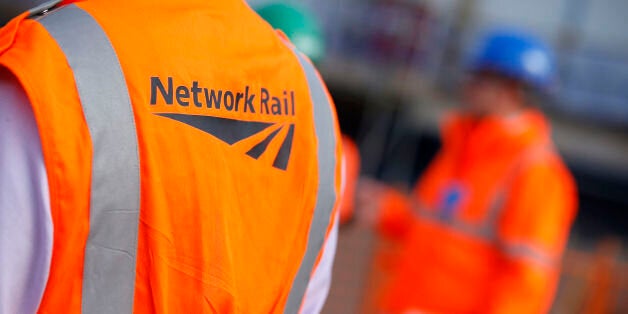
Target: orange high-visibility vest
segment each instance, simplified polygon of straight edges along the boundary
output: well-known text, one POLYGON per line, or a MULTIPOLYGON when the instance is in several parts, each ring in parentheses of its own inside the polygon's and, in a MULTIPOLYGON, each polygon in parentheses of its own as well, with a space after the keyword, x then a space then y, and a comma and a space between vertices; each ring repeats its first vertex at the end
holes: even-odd
POLYGON ((418 184, 410 199, 397 192, 391 192, 384 196, 380 228, 384 233, 403 238, 403 248, 395 269, 396 274, 381 305, 390 313, 401 313, 414 310, 431 313, 544 313, 549 309, 558 279, 560 262, 576 208, 576 194, 573 179, 552 146, 547 123, 539 112, 531 110, 514 117, 488 117, 479 122, 464 116, 455 116, 447 123, 443 133, 443 147, 418 184))
POLYGON ((54 234, 52 258, 48 282, 40 308, 40 313, 281 313, 297 313, 333 220, 340 183, 340 141, 335 112, 327 91, 313 66, 280 37, 242 1, 179 0, 175 1, 106 1, 92 0, 63 6, 52 3, 19 16, 0 31, 0 65, 9 69, 18 79, 29 97, 39 129, 49 185, 54 234))

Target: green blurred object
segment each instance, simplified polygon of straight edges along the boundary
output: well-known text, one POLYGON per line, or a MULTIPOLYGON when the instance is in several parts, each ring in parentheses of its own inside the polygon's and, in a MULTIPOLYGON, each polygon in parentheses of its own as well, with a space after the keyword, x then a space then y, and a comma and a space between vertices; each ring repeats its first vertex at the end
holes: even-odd
POLYGON ((269 4, 263 5, 256 8, 257 13, 269 23, 273 28, 282 30, 296 47, 307 56, 315 63, 319 62, 325 57, 325 45, 319 24, 315 16, 305 8, 282 2, 276 2, 269 4))

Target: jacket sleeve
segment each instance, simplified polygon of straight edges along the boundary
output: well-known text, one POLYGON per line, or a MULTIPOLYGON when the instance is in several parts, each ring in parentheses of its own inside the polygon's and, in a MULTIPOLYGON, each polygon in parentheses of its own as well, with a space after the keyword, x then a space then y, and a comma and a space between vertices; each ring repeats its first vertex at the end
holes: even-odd
POLYGON ((416 212, 421 209, 417 207, 417 200, 428 201, 428 195, 437 195, 437 183, 448 163, 445 159, 446 154, 441 151, 436 156, 418 182, 411 193, 404 193, 391 187, 385 188, 380 198, 377 222, 378 231, 385 236, 402 239, 407 236, 413 225, 416 220, 416 212))
POLYGON ((401 239, 405 237, 411 229, 414 218, 409 196, 391 187, 387 187, 382 193, 379 203, 378 216, 376 222, 378 231, 383 235, 388 237, 401 239))
POLYGON ((487 313, 544 313, 549 311, 559 277, 561 257, 565 248, 570 228, 575 215, 576 205, 576 191, 572 178, 560 161, 556 159, 529 166, 515 179, 499 223, 498 239, 500 250, 492 289, 488 299, 487 313))
POLYGON ((442 176, 442 173, 447 171, 447 165, 452 163, 446 160, 447 153, 440 151, 435 157, 419 180, 411 193, 404 193, 391 187, 385 189, 379 201, 379 210, 377 220, 378 231, 386 236, 402 239, 407 236, 416 220, 416 213, 422 209, 417 207, 420 204, 430 201, 429 195, 438 195, 438 185, 437 183, 442 176))

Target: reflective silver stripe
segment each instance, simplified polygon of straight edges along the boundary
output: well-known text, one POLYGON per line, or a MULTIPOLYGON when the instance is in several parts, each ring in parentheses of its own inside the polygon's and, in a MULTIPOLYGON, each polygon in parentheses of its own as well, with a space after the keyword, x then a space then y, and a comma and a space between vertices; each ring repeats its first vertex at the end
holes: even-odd
POLYGON ((499 241, 498 233, 499 221, 507 204, 506 204, 508 193, 512 186, 516 176, 520 170, 529 164, 535 158, 548 151, 554 149, 546 143, 541 144, 532 146, 523 151, 507 172, 505 177, 499 184, 499 186, 483 219, 478 224, 469 223, 454 217, 447 219, 442 217, 437 213, 443 212, 437 208, 431 208, 422 204, 419 200, 413 199, 414 210, 420 218, 437 223, 456 231, 482 240, 495 242, 499 241))
POLYGON ((499 221, 500 220, 507 205, 508 195, 511 190, 517 175, 534 160, 543 154, 553 149, 549 143, 543 143, 531 146, 524 150, 507 172, 505 178, 501 181, 497 190, 494 195, 488 211, 483 221, 482 232, 495 238, 497 237, 499 221))
POLYGON ((542 249, 525 243, 519 244, 505 244, 501 243, 500 248, 502 253, 507 256, 514 259, 524 259, 535 263, 540 266, 547 267, 551 267, 556 266, 557 260, 547 253, 542 249))
POLYGON ((90 229, 85 251, 82 303, 82 312, 87 313, 131 313, 133 308, 140 189, 137 138, 133 112, 124 76, 115 52, 105 33, 98 24, 88 13, 74 5, 69 5, 42 17, 39 21, 56 41, 64 53, 72 71, 93 145, 92 175, 90 201, 90 229))
POLYGON ((506 184, 502 184, 495 193, 491 202, 490 206, 481 226, 482 233, 489 235, 493 238, 497 238, 499 222, 501 218, 506 205, 507 198, 508 194, 507 190, 512 186, 511 182, 507 182, 506 184))
POLYGON ((414 204, 415 212, 422 218, 442 225, 456 231, 464 234, 470 236, 490 242, 498 241, 497 230, 502 212, 505 205, 505 194, 501 190, 496 193, 493 201, 484 218, 478 223, 469 223, 455 217, 453 217, 446 219, 439 215, 442 210, 428 207, 423 204, 418 200, 414 200, 414 204))
POLYGON ((295 52, 305 72, 309 87, 313 106, 316 133, 318 141, 318 174, 319 178, 316 205, 309 232, 306 251, 293 283, 285 308, 284 313, 293 314, 299 311, 317 258, 323 246, 327 230, 330 224, 333 209, 336 202, 335 182, 336 160, 335 154, 337 140, 334 133, 334 119, 330 101, 319 77, 316 71, 309 61, 305 60, 299 52, 295 52))
MULTIPOLYGON (((420 218, 435 223, 439 224, 456 232, 481 240, 491 243, 496 244, 498 249, 505 255, 517 259, 525 259, 536 263, 542 266, 549 267, 555 266, 556 262, 551 256, 541 249, 525 243, 516 244, 516 245, 503 243, 499 238, 497 232, 497 220, 492 217, 490 212, 482 224, 476 225, 470 224, 460 220, 456 219, 445 221, 434 211, 415 201, 415 209, 420 218)), ((496 214, 500 214, 501 210, 490 209, 496 214)))
POLYGON ((413 200, 414 211, 421 219, 433 222, 460 233, 473 237, 484 240, 488 242, 497 240, 495 231, 496 226, 487 225, 484 222, 479 224, 471 224, 456 218, 446 219, 439 215, 440 210, 432 209, 424 205, 417 200, 413 200))

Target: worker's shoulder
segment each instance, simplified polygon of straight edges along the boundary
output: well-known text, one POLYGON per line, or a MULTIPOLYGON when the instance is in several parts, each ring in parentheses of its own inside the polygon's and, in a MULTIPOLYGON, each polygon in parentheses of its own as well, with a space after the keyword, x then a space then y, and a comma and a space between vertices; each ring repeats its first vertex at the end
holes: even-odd
MULTIPOLYGON (((54 0, 42 4, 27 11, 17 16, 0 29, 0 54, 5 52, 19 42, 27 42, 33 40, 37 36, 32 36, 38 31, 43 31, 43 28, 36 26, 40 23, 36 21, 61 7, 60 6, 61 0, 54 0)), ((33 46, 29 43, 29 47, 33 46)))
POLYGON ((1 54, 8 50, 15 42, 16 36, 21 25, 23 21, 27 16, 27 13, 24 13, 19 16, 13 19, 7 24, 0 29, 0 54, 1 54))
POLYGON ((520 165, 519 176, 527 181, 532 181, 545 186, 556 184, 562 185, 575 186, 573 177, 557 149, 552 145, 540 145, 527 151, 524 157, 524 162, 520 165))
MULTIPOLYGON (((10 21, 9 23, 0 29, 0 56, 20 43, 33 42, 35 36, 31 36, 36 32, 36 22, 28 19, 29 14, 26 12, 10 21)), ((29 43, 28 46, 33 48, 33 45, 29 43)))

